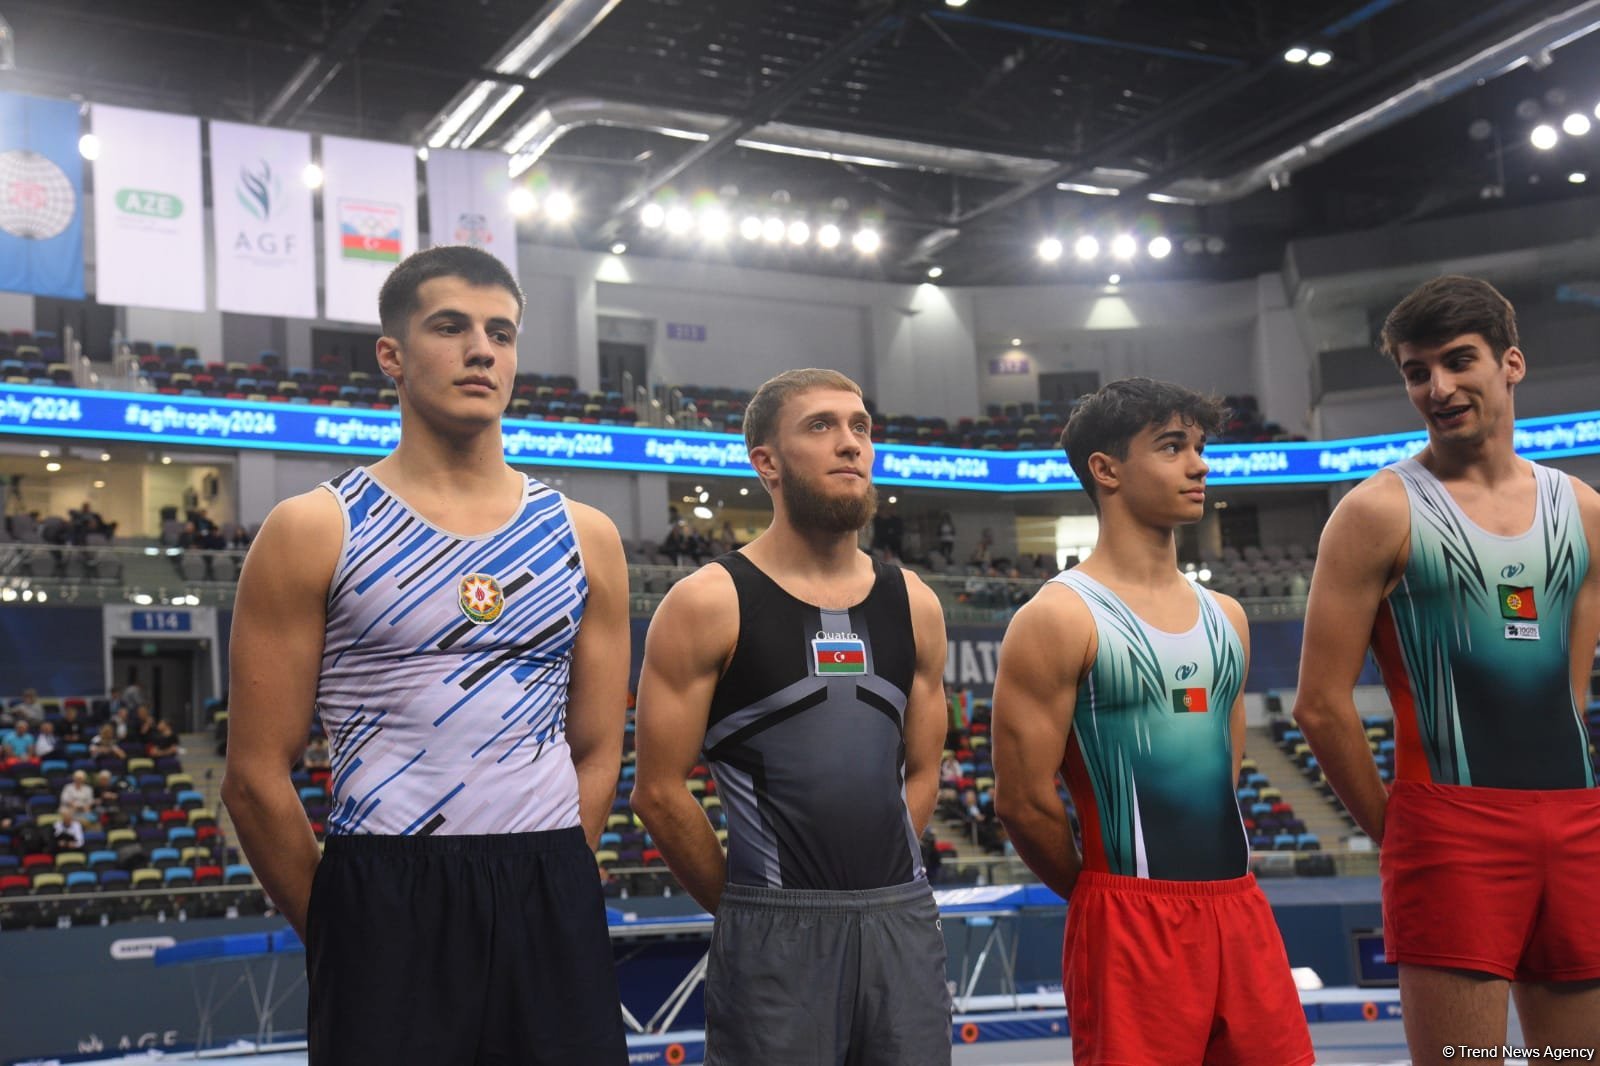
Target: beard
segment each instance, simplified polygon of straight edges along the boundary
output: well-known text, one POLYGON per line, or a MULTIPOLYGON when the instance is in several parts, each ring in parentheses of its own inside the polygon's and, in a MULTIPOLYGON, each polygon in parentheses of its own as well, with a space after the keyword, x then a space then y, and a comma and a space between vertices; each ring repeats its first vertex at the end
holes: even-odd
POLYGON ((857 497, 834 497, 820 492, 815 485, 791 474, 783 478, 779 486, 789 522, 800 531, 833 534, 860 532, 871 522, 877 510, 877 490, 870 484, 866 493, 857 497))

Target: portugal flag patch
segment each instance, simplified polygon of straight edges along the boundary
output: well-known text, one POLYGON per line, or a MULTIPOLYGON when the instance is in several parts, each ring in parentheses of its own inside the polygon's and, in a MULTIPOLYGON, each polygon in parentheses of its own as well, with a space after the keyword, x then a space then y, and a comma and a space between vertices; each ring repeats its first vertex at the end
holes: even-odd
POLYGON ((818 676, 837 675, 866 674, 865 649, 864 641, 857 639, 813 639, 812 643, 815 672, 818 676))
POLYGON ((1181 688, 1172 690, 1173 709, 1175 713, 1206 713, 1209 709, 1207 699, 1207 690, 1201 686, 1196 688, 1181 688))
POLYGON ((1533 587, 1520 587, 1501 584, 1498 589, 1502 617, 1506 619, 1523 620, 1534 620, 1538 619, 1533 587))

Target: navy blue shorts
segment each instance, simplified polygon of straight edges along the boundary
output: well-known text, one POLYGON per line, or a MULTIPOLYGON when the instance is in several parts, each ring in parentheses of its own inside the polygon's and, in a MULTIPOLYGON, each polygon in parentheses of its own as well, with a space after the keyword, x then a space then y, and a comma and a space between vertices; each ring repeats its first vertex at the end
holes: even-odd
POLYGON ((579 828, 545 832, 486 836, 335 836, 328 839, 314 878, 307 919, 311 1066, 385 1066, 404 1061, 440 1066, 621 1066, 627 1056, 605 910, 595 862, 579 828))

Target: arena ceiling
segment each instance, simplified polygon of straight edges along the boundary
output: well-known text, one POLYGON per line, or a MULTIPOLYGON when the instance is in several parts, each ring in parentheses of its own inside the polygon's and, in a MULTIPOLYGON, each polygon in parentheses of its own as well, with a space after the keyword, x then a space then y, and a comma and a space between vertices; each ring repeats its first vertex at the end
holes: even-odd
POLYGON ((1579 4, 1513 0, 970 0, 553 0, 544 3, 473 0, 0 0, 14 36, 15 68, 0 71, 1 88, 385 140, 513 150, 532 188, 570 190, 579 204, 573 223, 525 222, 535 239, 603 249, 620 240, 644 254, 706 256, 810 272, 920 280, 936 265, 947 283, 994 284, 1101 278, 1111 269, 1149 277, 1241 277, 1278 266, 1287 240, 1588 193, 1566 177, 1586 170, 1600 132, 1540 152, 1528 142, 1531 128, 1578 111, 1600 121, 1600 0, 1579 4), (837 250, 733 239, 720 251, 641 223, 639 208, 651 202, 700 210, 715 201, 732 213, 840 222, 848 237, 837 250), (1142 250, 1126 265, 1074 257, 1076 236, 1136 233, 1142 250), (883 233, 876 256, 853 255, 847 233, 864 222, 883 233), (1059 262, 1041 263, 1036 248, 1050 234, 1066 244, 1059 262), (1172 238, 1174 253, 1155 262, 1142 249, 1155 234, 1172 238), (1323 65, 1285 59, 1293 47, 1330 56, 1323 65))

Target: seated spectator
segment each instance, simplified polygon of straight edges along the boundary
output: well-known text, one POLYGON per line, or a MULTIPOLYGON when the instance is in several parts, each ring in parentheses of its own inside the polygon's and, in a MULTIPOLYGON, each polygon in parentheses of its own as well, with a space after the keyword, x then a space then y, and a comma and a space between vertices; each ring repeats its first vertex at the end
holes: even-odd
POLYGON ((109 770, 101 770, 96 774, 94 783, 95 797, 95 813, 97 818, 103 822, 107 813, 120 808, 121 796, 123 790, 119 788, 115 778, 109 770))
POLYGON ((56 852, 80 850, 84 847, 84 827, 75 810, 64 807, 59 813, 59 817, 53 828, 55 848, 56 852))
POLYGON ((92 757, 111 756, 121 759, 127 759, 125 750, 121 748, 117 742, 118 738, 112 725, 107 722, 99 731, 90 743, 90 753, 92 757))
POLYGON ((138 682, 131 682, 123 691, 120 698, 121 705, 131 713, 139 705, 148 702, 138 682))
POLYGON ((38 727, 34 748, 34 757, 42 760, 51 756, 60 748, 61 742, 54 730, 53 724, 49 721, 44 721, 38 727))
POLYGON ((940 787, 955 787, 962 775, 960 763, 953 754, 947 754, 942 760, 940 768, 940 787))
POLYGON ((140 702, 137 707, 128 728, 128 739, 145 744, 149 744, 155 736, 156 728, 156 721, 152 715, 148 704, 140 702))
POLYGON ((128 739, 129 730, 131 726, 130 711, 127 707, 119 705, 113 710, 109 723, 113 730, 114 738, 119 741, 128 739))
POLYGON ((100 514, 94 511, 89 501, 84 501, 80 509, 69 512, 71 527, 70 540, 74 545, 86 545, 90 536, 98 535, 106 537, 108 541, 114 535, 115 523, 107 523, 100 514))
POLYGON ((36 690, 32 688, 25 688, 20 699, 11 706, 12 715, 26 718, 30 725, 36 726, 44 720, 45 712, 43 705, 39 703, 36 690))
POLYGON ((158 758, 176 755, 180 753, 178 738, 169 723, 163 720, 156 722, 149 741, 147 741, 147 755, 153 758, 158 758))
POLYGON ((60 795, 60 806, 63 811, 71 811, 81 818, 87 816, 94 810, 95 802, 94 790, 89 786, 87 773, 81 769, 73 772, 71 780, 63 788, 60 795))
POLYGON ((34 758, 35 739, 26 718, 18 718, 14 723, 12 732, 3 737, 3 750, 6 762, 12 762, 34 758))
POLYGON ((69 704, 63 709, 60 727, 56 732, 61 743, 79 743, 83 742, 85 734, 84 722, 79 715, 77 707, 69 704))

